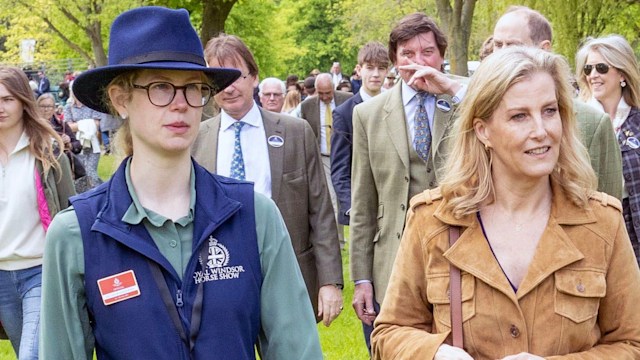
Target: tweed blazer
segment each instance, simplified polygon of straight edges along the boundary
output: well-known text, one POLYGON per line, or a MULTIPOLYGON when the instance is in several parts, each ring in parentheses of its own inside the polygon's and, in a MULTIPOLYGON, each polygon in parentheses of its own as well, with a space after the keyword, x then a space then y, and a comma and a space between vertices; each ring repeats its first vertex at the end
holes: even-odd
POLYGON ((618 144, 609 116, 605 113, 597 110, 577 99, 574 99, 574 111, 576 115, 578 128, 581 141, 589 153, 591 164, 595 172, 598 179, 598 191, 604 192, 619 199, 622 199, 622 161, 618 144))
MULTIPOLYGON (((372 280, 377 301, 382 303, 393 263, 403 230, 410 197, 410 167, 410 152, 412 148, 409 140, 401 91, 402 86, 399 82, 391 89, 355 107, 353 111, 353 148, 351 185, 352 197, 350 223, 351 246, 350 251, 351 275, 353 280, 372 280)), ((455 107, 446 113, 436 106, 433 124, 430 157, 427 163, 427 182, 430 187, 436 187, 441 176, 449 140, 445 135, 453 124, 455 107)), ((443 99, 453 104, 450 95, 438 95, 437 100, 443 99)))
MULTIPOLYGON (((305 99, 301 104, 301 118, 306 120, 311 126, 315 135, 320 142, 320 128, 321 124, 320 105, 320 101, 318 96, 313 96, 305 99)), ((343 103, 348 99, 354 95, 348 92, 338 91, 334 91, 334 99, 336 107, 337 107, 343 103)))
POLYGON ((629 209, 625 209, 631 216, 633 228, 628 228, 627 231, 635 234, 636 238, 640 239, 640 148, 635 149, 628 145, 632 143, 627 139, 632 138, 640 139, 640 109, 633 107, 621 128, 620 135, 620 147, 623 163, 623 170, 625 182, 625 187, 629 196, 629 209))
POLYGON ((602 193, 594 193, 586 209, 575 206, 558 185, 554 184, 551 214, 525 276, 515 293, 493 254, 474 213, 457 220, 451 212, 444 209, 439 189, 426 191, 412 199, 405 232, 396 260, 384 304, 376 320, 372 340, 373 359, 433 359, 438 347, 444 343, 451 344, 450 300, 448 296, 450 263, 461 269, 464 350, 477 360, 501 359, 506 356, 526 352, 550 359, 640 359, 640 312, 636 310, 640 299, 640 272, 624 227, 619 200, 602 193), (449 246, 449 225, 461 226, 460 239, 453 246, 449 246))
MULTIPOLYGON (((272 191, 272 198, 280 210, 290 235, 292 244, 306 284, 315 313, 317 314, 317 301, 319 287, 330 284, 343 284, 341 256, 334 214, 316 140, 308 123, 284 114, 278 114, 260 109, 267 139, 273 135, 280 136, 284 141, 281 147, 268 146, 271 171, 272 191)), ((208 170, 215 173, 216 169, 218 136, 220 129, 220 114, 202 123, 198 136, 192 148, 192 157, 208 170)))

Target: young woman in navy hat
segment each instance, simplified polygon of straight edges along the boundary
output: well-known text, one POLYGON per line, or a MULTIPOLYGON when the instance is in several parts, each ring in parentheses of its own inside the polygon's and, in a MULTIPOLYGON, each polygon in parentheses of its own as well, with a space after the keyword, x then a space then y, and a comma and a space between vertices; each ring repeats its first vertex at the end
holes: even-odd
POLYGON ((102 112, 110 111, 125 120, 117 135, 116 146, 127 156, 109 182, 71 199, 73 207, 54 218, 47 240, 44 269, 41 354, 43 359, 91 359, 95 347, 98 359, 255 359, 255 345, 263 359, 322 359, 313 313, 285 226, 273 202, 253 192, 253 184, 220 177, 208 172, 190 159, 190 147, 197 134, 203 107, 215 92, 224 88, 241 75, 236 69, 206 68, 201 44, 185 10, 173 10, 157 7, 143 7, 120 14, 111 27, 109 65, 85 72, 74 83, 75 94, 83 104, 102 112))

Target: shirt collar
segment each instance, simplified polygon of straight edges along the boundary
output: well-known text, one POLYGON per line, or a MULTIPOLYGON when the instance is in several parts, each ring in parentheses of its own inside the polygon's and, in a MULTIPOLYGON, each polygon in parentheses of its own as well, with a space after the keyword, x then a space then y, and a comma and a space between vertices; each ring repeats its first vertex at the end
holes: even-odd
MULTIPOLYGON (((257 105, 254 101, 251 109, 239 120, 247 124, 258 128, 262 127, 262 121, 260 111, 257 105)), ((234 124, 237 120, 232 117, 228 114, 222 108, 221 113, 221 130, 225 131, 234 124)))
MULTIPOLYGON (((138 198, 131 180, 130 171, 130 166, 131 158, 126 162, 125 173, 126 185, 132 199, 132 203, 122 218, 122 221, 131 225, 136 225, 141 223, 146 218, 154 227, 161 227, 167 220, 167 218, 144 208, 138 198)), ((195 187, 195 174, 192 162, 190 177, 190 206, 188 215, 179 219, 175 222, 183 226, 185 226, 193 221, 196 196, 195 187)))
POLYGON ((364 87, 361 87, 359 91, 359 93, 363 101, 364 102, 372 98, 372 96, 367 93, 364 89, 364 87))
POLYGON ((29 138, 29 136, 25 133, 27 132, 23 130, 23 131, 12 153, 16 153, 28 147, 29 143, 30 143, 29 138))
POLYGON ((401 88, 402 93, 402 97, 403 105, 406 107, 409 103, 415 96, 417 93, 417 91, 408 85, 406 83, 403 79, 401 82, 402 90, 401 88))

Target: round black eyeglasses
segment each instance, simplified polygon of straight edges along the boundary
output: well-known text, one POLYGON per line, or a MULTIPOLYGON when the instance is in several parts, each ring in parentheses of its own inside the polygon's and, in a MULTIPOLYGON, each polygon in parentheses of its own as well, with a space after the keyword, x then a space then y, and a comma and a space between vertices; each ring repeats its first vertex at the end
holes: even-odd
POLYGON ((181 86, 176 86, 167 82, 152 82, 145 86, 136 84, 133 84, 133 88, 146 90, 150 102, 155 106, 164 107, 169 105, 174 100, 177 90, 182 90, 184 96, 188 105, 195 108, 199 108, 205 106, 209 101, 213 94, 213 89, 210 85, 203 83, 192 83, 181 86))
POLYGON ((589 76, 594 68, 600 74, 606 74, 609 70, 610 66, 608 64, 602 63, 598 63, 594 65, 590 64, 588 64, 584 65, 583 69, 584 75, 589 76))

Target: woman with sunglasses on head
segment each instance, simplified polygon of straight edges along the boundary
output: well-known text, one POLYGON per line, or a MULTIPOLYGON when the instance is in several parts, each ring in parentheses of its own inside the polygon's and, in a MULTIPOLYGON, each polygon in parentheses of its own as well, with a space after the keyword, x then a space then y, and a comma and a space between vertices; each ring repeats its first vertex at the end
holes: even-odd
POLYGON ((640 236, 640 101, 640 72, 634 51, 625 39, 618 35, 611 35, 606 37, 591 39, 584 44, 576 55, 576 77, 580 86, 580 98, 591 105, 609 114, 619 143, 621 152, 624 183, 623 194, 623 211, 627 229, 636 257, 640 264, 640 249, 638 240, 640 236))
POLYGON ((207 68, 200 39, 190 23, 187 11, 153 7, 142 7, 125 12, 116 18, 111 27, 109 65, 84 72, 75 80, 74 91, 79 100, 92 109, 120 116, 124 121, 114 140, 116 154, 119 150, 127 157, 109 181, 94 189, 71 199, 73 207, 57 216, 48 233, 44 266, 41 359, 91 359, 95 347, 98 359, 255 359, 256 348, 262 359, 322 359, 314 316, 284 223, 274 203, 253 190, 253 184, 213 175, 190 159, 190 148, 198 133, 202 110, 215 92, 234 82, 241 75, 237 69, 207 68))
POLYGON ((54 215, 68 206, 68 198, 75 194, 68 162, 65 156, 60 156, 58 147, 63 141, 38 112, 27 77, 20 69, 0 65, 0 321, 19 359, 38 359, 38 335, 40 319, 41 279, 45 234, 54 215))

